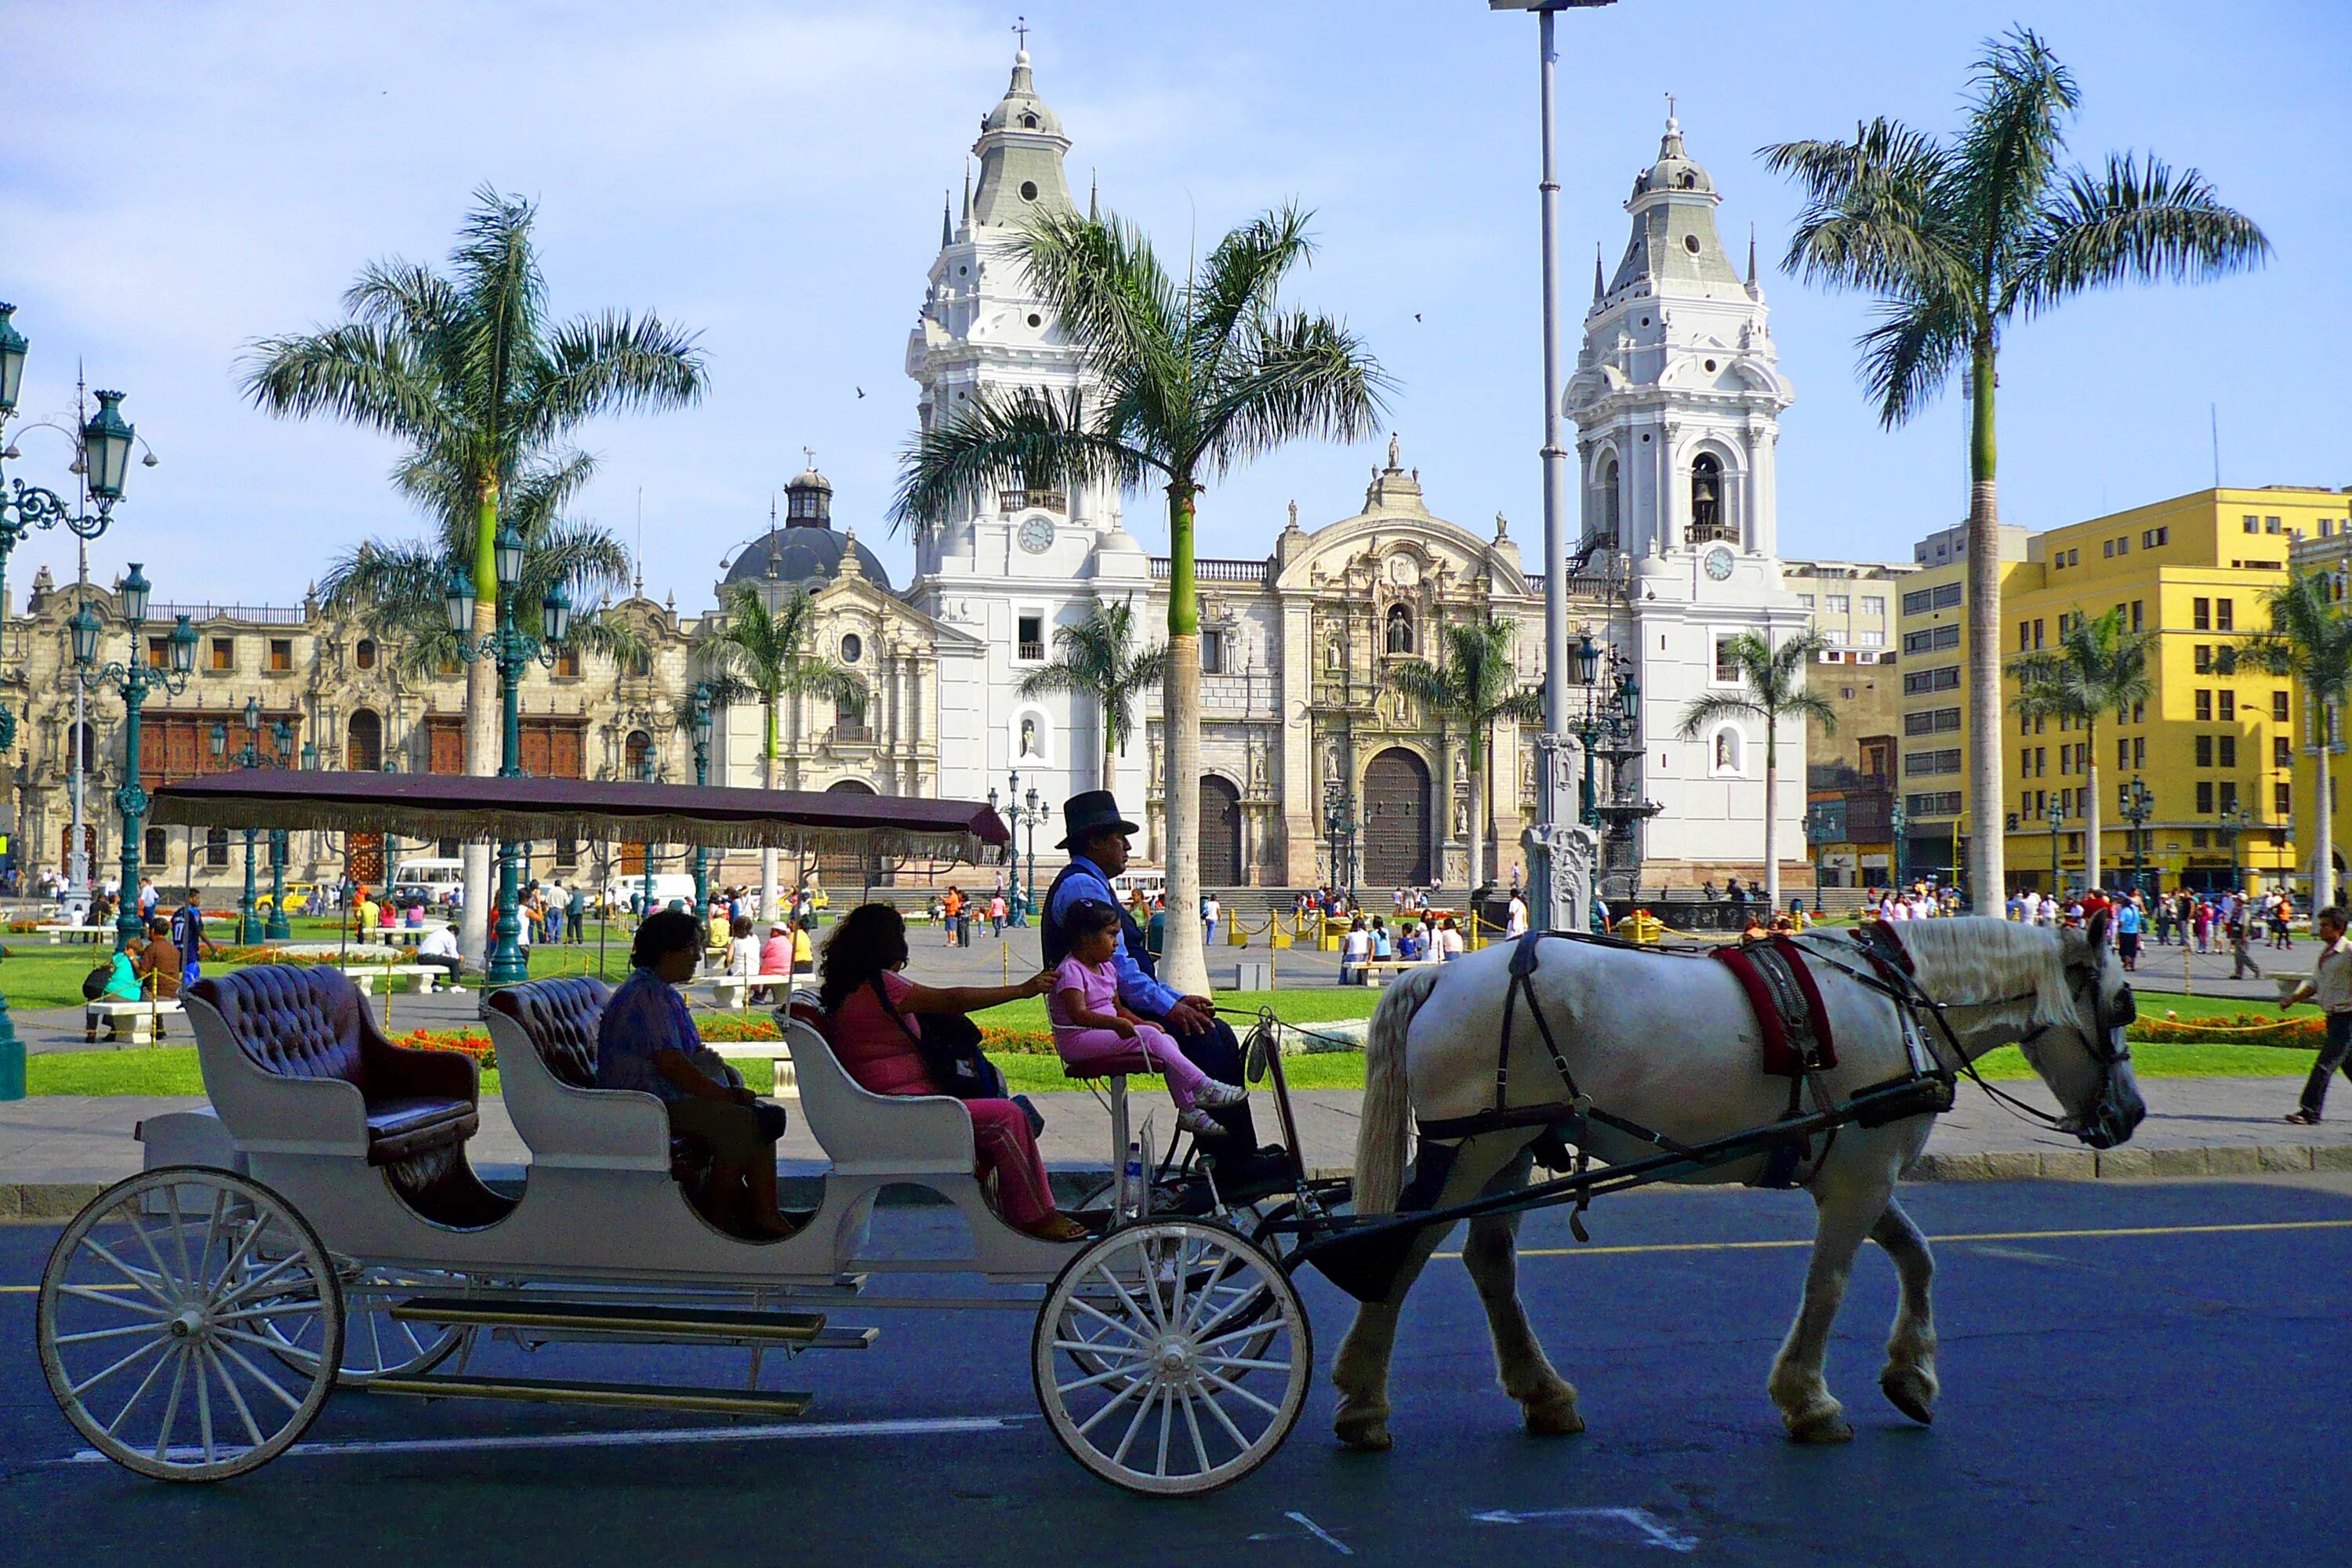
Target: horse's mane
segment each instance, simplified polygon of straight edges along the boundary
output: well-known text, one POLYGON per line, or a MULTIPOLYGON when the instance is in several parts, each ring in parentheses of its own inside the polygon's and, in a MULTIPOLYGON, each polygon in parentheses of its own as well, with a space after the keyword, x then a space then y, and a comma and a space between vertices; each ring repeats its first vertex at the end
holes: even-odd
POLYGON ((1976 917, 1898 922, 1891 928, 1913 959, 1918 981, 1928 996, 1953 1005, 1984 1005, 2030 990, 2034 997, 2033 1024, 2047 1026, 2078 1026, 2081 1019, 2065 976, 2064 937, 2055 929, 1990 918, 1976 917))

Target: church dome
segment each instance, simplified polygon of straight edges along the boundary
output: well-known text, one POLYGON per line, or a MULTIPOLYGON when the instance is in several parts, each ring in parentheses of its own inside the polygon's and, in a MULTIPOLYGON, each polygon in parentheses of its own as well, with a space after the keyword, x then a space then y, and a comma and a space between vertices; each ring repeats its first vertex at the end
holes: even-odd
POLYGON ((1062 135, 1062 126, 1057 115, 1036 96, 1028 53, 1024 48, 1016 54, 1010 83, 1003 97, 983 121, 983 132, 1014 131, 1055 136, 1062 135))
POLYGON ((862 542, 823 526, 799 525, 778 529, 747 542, 728 571, 721 586, 772 582, 814 590, 829 584, 839 574, 843 556, 854 551, 860 574, 886 592, 893 589, 884 565, 862 542))
POLYGON ((1656 163, 1636 177, 1633 195, 1637 197, 1648 192, 1678 190, 1712 195, 1716 189, 1706 171, 1687 156, 1677 119, 1669 115, 1656 163))

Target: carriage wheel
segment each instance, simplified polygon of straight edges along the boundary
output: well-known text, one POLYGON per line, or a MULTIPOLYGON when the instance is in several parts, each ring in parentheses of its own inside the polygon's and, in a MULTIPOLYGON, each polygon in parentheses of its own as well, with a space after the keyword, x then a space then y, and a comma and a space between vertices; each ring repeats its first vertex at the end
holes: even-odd
MULTIPOLYGON (((339 1258, 338 1276, 344 1298, 344 1325, 337 1386, 357 1390, 382 1377, 423 1374, 439 1365, 459 1348, 472 1331, 465 1327, 418 1322, 393 1318, 388 1310, 404 1296, 450 1292, 462 1287, 462 1277, 435 1271, 364 1265, 339 1258)), ((278 1358, 307 1374, 317 1360, 320 1321, 313 1315, 289 1321, 283 1330, 298 1336, 277 1348, 278 1358)), ((280 1335, 280 1323, 270 1319, 262 1331, 275 1339, 280 1335)))
POLYGON ((1300 1299, 1281 1268, 1265 1251, 1226 1227, 1195 1220, 1150 1220, 1093 1242, 1066 1267, 1045 1298, 1033 1339, 1033 1378, 1048 1425, 1066 1450, 1097 1475, 1128 1489, 1151 1495, 1187 1496, 1210 1492, 1251 1472, 1279 1447, 1299 1417, 1312 1373, 1311 1333, 1300 1299))
POLYGON ((331 1393, 342 1339, 341 1294, 330 1256, 313 1229, 283 1198, 256 1182, 219 1170, 179 1166, 149 1172, 106 1189, 72 1220, 49 1257, 38 1296, 37 1338, 47 1381, 68 1420, 101 1454, 151 1479, 215 1481, 257 1468, 298 1440, 331 1393), (290 1366, 279 1356, 286 1345, 309 1341, 318 1353, 290 1366))

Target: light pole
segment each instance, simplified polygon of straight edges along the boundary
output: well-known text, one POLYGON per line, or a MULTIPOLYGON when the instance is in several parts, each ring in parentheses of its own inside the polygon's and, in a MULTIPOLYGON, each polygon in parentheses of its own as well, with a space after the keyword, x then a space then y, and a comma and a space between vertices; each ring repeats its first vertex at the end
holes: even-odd
POLYGON ((1901 897, 1906 888, 1906 858, 1907 817, 1900 793, 1893 795, 1890 806, 1889 824, 1892 838, 1893 888, 1896 896, 1901 897))
MULTIPOLYGON (((469 663, 487 658, 496 661, 501 702, 501 777, 520 777, 520 687, 528 666, 532 660, 552 669, 560 646, 568 639, 572 612, 570 595, 560 582, 551 585, 542 598, 541 634, 535 637, 516 623, 514 600, 522 573, 527 547, 521 534, 509 523, 499 531, 493 548, 498 596, 494 628, 477 641, 469 631, 477 602, 472 575, 462 564, 453 568, 445 591, 445 609, 460 659, 469 663)), ((499 880, 493 948, 486 972, 486 988, 519 984, 528 978, 527 961, 519 943, 519 847, 509 841, 499 844, 499 880)))
MULTIPOLYGON (((1025 928, 1029 906, 1037 897, 1034 860, 1036 830, 1048 813, 1033 785, 1024 794, 1017 770, 1008 775, 1008 792, 1001 810, 1013 833, 1013 883, 1009 924, 1025 928), (1025 826, 1028 837, 1028 880, 1025 894, 1023 884, 1018 835, 1025 826)), ((992 809, 999 809, 999 796, 992 787, 986 796, 992 809)))
MULTIPOLYGON (((278 855, 281 834, 274 829, 270 836, 272 857, 272 911, 266 929, 258 909, 256 884, 256 852, 259 831, 250 826, 244 830, 245 882, 240 909, 238 941, 247 946, 290 936, 282 910, 283 900, 282 862, 278 855)), ((250 696, 241 717, 247 739, 232 763, 241 769, 259 769, 267 761, 259 744, 263 716, 257 699, 250 696)), ((292 752, 292 731, 282 718, 270 727, 276 765, 282 767, 292 752)), ((210 733, 210 748, 215 759, 225 758, 229 732, 225 722, 215 721, 210 733)))
POLYGON ((126 707, 124 772, 115 797, 124 823, 121 864, 122 892, 117 921, 118 952, 143 934, 138 901, 142 829, 149 799, 141 781, 142 709, 150 690, 159 688, 174 696, 184 689, 193 669, 197 636, 185 615, 179 616, 166 641, 163 658, 156 658, 144 644, 143 630, 152 586, 135 562, 121 584, 119 602, 130 637, 131 655, 127 660, 96 668, 101 626, 85 601, 68 623, 74 659, 85 680, 119 686, 126 707))
MULTIPOLYGON (((1027 831, 1027 901, 1034 904, 1037 898, 1035 856, 1037 829, 1046 822, 1051 807, 1041 800, 1034 786, 1026 789, 1022 816, 1027 831)), ((1024 904, 1023 923, 1026 923, 1027 904, 1024 904)))
POLYGON ((2060 835, 2065 816, 2063 802, 2053 797, 2046 809, 2045 819, 2050 826, 2052 844, 2052 879, 2051 895, 2054 900, 2063 894, 2060 835))
POLYGON ((2146 895, 2153 891, 2147 886, 2145 823, 2154 813, 2154 797, 2142 778, 2136 775, 2126 789, 2121 814, 2132 826, 2135 868, 2134 882, 2136 889, 2146 895))
MULTIPOLYGON (((711 690, 707 682, 698 681, 691 692, 691 714, 695 777, 698 787, 707 787, 713 726, 711 690)), ((708 928, 709 917, 709 902, 707 847, 698 844, 694 851, 693 866, 698 919, 708 928)), ((778 913, 773 910, 762 911, 766 919, 772 921, 778 913)))
POLYGON ((1589 923, 1589 910, 1566 907, 1567 880, 1554 874, 1554 858, 1568 852, 1574 837, 1565 799, 1562 751, 1567 716, 1568 637, 1567 448, 1563 446, 1561 426, 1564 388, 1558 223, 1559 186, 1555 167, 1555 12, 1573 8, 1598 8, 1615 0, 1488 0, 1492 11, 1536 11, 1538 24, 1539 85, 1541 300, 1543 354, 1543 476, 1545 617, 1545 720, 1538 743, 1538 821, 1528 836, 1532 883, 1540 892, 1539 930, 1583 931, 1589 923))
POLYGON ((2228 843, 2231 854, 2231 876, 2229 889, 2233 895, 2240 893, 2242 881, 2239 849, 2240 834, 2255 820, 2252 814, 2242 806, 2232 805, 2223 807, 2219 814, 2220 831, 2228 843))

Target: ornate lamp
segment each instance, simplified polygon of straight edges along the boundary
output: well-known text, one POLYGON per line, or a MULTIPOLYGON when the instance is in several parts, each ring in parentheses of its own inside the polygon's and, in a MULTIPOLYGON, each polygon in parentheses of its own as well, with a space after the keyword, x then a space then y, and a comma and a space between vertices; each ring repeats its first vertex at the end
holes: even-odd
POLYGON ((135 437, 134 427, 122 419, 118 407, 124 395, 123 392, 100 390, 95 393, 100 407, 84 426, 82 432, 87 482, 91 494, 104 503, 121 500, 131 451, 135 437))
POLYGON ((471 574, 462 566, 453 566, 445 587, 445 610, 449 630, 460 636, 467 635, 471 630, 478 602, 471 574))
POLYGON ((17 407, 23 372, 28 350, 28 341, 12 326, 14 305, 0 302, 0 417, 13 414, 17 407))
POLYGON ((543 640, 551 645, 560 645, 567 641, 572 616, 572 605, 569 594, 559 582, 550 588, 541 603, 543 640))
POLYGON ((129 572, 118 587, 121 611, 125 620, 134 625, 146 621, 152 584, 144 576, 140 563, 130 563, 129 572))
POLYGON ((78 665, 88 667, 95 664, 102 626, 85 600, 68 622, 73 658, 78 665))
POLYGON ((1589 634, 1580 634, 1578 644, 1571 653, 1573 663, 1573 677, 1580 685, 1589 688, 1596 683, 1601 659, 1601 649, 1589 634))
POLYGON ((502 591, 510 591, 520 583, 522 574, 525 549, 522 534, 510 523, 501 528, 496 539, 494 547, 495 567, 498 583, 502 591))

